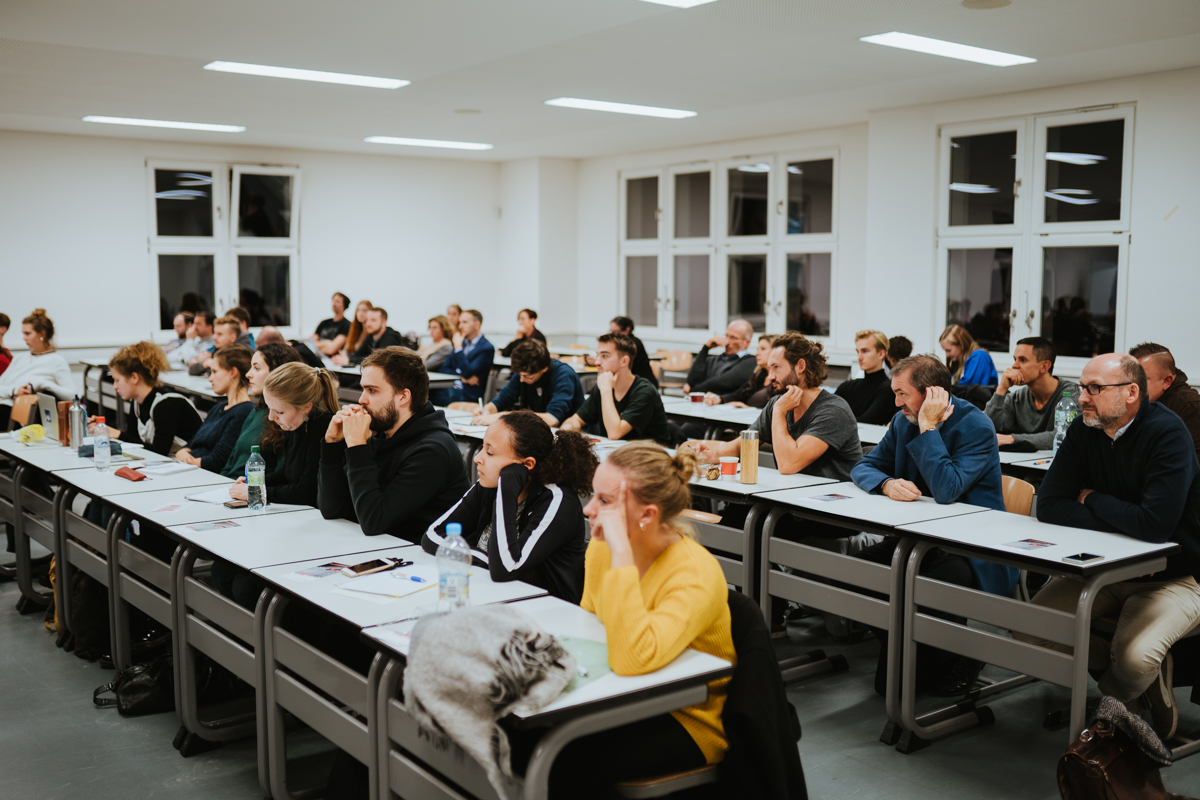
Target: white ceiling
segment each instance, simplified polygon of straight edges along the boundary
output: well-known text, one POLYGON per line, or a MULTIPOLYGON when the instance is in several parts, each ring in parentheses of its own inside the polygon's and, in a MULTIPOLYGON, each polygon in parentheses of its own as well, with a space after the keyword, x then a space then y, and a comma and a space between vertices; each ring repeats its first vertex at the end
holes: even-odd
POLYGON ((685 10, 631 0, 211 0, 181 4, 156 0, 3 0, 0 4, 0 129, 492 160, 538 156, 587 157, 787 132, 863 120, 870 109, 991 94, 1200 65, 1200 2, 1194 0, 1017 0, 1002 10, 967 10, 956 0, 724 0, 685 10), (1036 57, 1037 64, 997 68, 860 43, 859 36, 897 30, 1036 57), (392 91, 209 72, 201 67, 215 59, 403 78, 412 85, 392 91), (545 99, 567 96, 689 109, 699 116, 671 121, 544 106, 545 99), (97 125, 80 121, 87 114, 245 125, 243 134, 220 134, 97 125), (364 144, 369 135, 489 142, 496 149, 480 153, 364 144))

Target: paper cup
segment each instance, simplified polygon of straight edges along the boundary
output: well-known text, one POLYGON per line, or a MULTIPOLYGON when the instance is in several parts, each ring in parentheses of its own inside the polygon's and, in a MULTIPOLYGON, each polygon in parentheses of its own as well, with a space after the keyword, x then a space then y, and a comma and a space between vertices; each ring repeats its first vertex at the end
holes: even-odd
POLYGON ((705 394, 704 392, 692 392, 689 396, 691 403, 704 403, 705 394))
POLYGON ((719 460, 720 471, 722 479, 733 479, 737 475, 739 463, 739 457, 721 457, 719 460))

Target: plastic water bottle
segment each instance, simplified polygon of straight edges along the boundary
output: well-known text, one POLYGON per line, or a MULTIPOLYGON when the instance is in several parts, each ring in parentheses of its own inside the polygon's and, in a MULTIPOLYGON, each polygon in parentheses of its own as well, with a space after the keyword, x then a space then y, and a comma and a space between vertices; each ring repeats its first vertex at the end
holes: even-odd
POLYGON ((446 527, 447 538, 439 547, 436 555, 439 574, 439 609, 452 611, 469 605, 469 573, 472 561, 470 548, 463 537, 461 523, 449 523, 446 527))
POLYGON ((247 489, 247 497, 248 507, 253 510, 263 510, 267 504, 267 489, 265 482, 266 464, 259 452, 259 446, 252 446, 251 454, 246 463, 245 469, 247 489))
POLYGON ((104 416, 98 416, 95 420, 95 427, 93 433, 93 453, 95 466, 98 471, 105 472, 109 471, 111 460, 110 437, 104 416))
POLYGON ((1060 444, 1065 438, 1068 429, 1072 422, 1080 412, 1080 407, 1076 399, 1072 396, 1070 388, 1065 388, 1062 396, 1056 405, 1054 414, 1055 430, 1053 448, 1054 454, 1058 451, 1060 444))

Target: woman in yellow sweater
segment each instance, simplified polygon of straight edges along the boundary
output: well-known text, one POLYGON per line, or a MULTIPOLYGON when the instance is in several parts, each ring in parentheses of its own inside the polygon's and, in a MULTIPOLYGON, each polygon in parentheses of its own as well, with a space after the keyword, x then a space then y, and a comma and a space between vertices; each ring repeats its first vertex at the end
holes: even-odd
MULTIPOLYGON (((620 676, 648 673, 668 665, 688 647, 735 662, 726 580, 716 559, 690 537, 690 529, 679 514, 691 505, 688 484, 696 463, 690 451, 671 457, 663 448, 650 442, 633 442, 613 452, 598 468, 593 479, 593 497, 584 510, 592 525, 592 538, 586 554, 582 607, 597 614, 606 627, 610 668, 620 676)), ((565 748, 556 761, 550 779, 551 798, 607 797, 616 782, 691 769, 721 761, 728 747, 720 718, 727 693, 728 678, 709 683, 709 697, 703 704, 586 737, 565 748)))

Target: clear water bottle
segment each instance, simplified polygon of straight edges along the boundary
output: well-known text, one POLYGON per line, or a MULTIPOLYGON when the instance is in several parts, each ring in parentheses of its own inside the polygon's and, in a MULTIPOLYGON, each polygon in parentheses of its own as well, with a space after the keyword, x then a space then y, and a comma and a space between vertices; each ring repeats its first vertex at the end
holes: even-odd
POLYGON ((472 561, 470 548, 463 537, 461 523, 449 523, 446 527, 446 539, 439 547, 436 555, 439 574, 439 609, 452 611, 469 605, 469 573, 472 561))
POLYGON ((267 488, 265 484, 266 464, 259 452, 259 446, 252 446, 251 454, 246 463, 245 470, 246 478, 248 507, 253 510, 263 510, 267 504, 267 488))
POLYGON ((110 439, 105 417, 99 415, 95 420, 95 427, 93 433, 93 453, 95 466, 98 471, 107 472, 110 468, 111 458, 110 439))
POLYGON ((1065 438, 1068 429, 1073 421, 1080 412, 1080 407, 1077 401, 1073 396, 1071 388, 1065 388, 1061 398, 1056 405, 1054 414, 1055 430, 1053 449, 1056 454, 1061 443, 1065 438))

